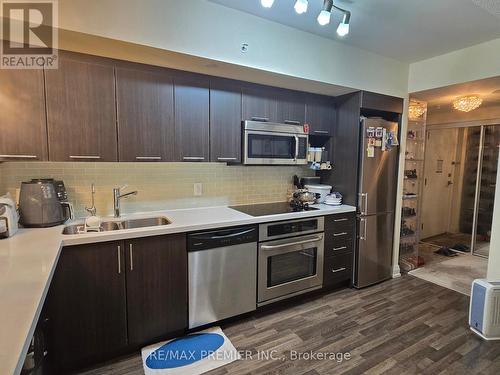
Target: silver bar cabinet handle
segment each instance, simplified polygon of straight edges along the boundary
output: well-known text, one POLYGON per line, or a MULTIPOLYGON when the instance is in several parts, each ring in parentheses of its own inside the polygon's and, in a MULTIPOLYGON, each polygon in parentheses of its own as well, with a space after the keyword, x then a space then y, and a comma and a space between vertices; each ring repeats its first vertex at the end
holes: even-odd
POLYGON ((342 233, 337 233, 333 234, 334 237, 343 236, 347 235, 347 232, 340 232, 342 233))
POLYGON ((119 244, 117 247, 118 269, 118 274, 121 274, 121 247, 119 244))
POLYGON ((205 160, 205 157, 191 157, 187 156, 189 157, 183 157, 183 160, 190 160, 194 161, 205 160))
POLYGON ((91 160, 101 159, 101 156, 93 155, 70 155, 69 158, 72 159, 93 159, 91 160))
POLYGON ((136 156, 135 159, 138 160, 162 160, 162 157, 158 156, 136 156))
POLYGON ((133 245, 131 244, 129 244, 129 250, 130 266, 130 270, 133 271, 133 245))
POLYGON ((343 247, 333 248, 333 251, 338 251, 343 250, 348 248, 345 246, 341 246, 343 247))
POLYGON ((216 158, 220 161, 234 161, 238 159, 234 157, 232 157, 226 158, 222 157, 220 157, 216 158))
POLYGON ((0 158, 7 158, 24 159, 36 159, 39 157, 35 155, 13 155, 3 154, 5 155, 0 155, 0 158))
POLYGON ((334 222, 341 222, 348 221, 348 218, 343 218, 339 219, 334 219, 334 222))
POLYGON ((322 134, 329 134, 329 133, 328 131, 320 130, 314 130, 313 133, 322 134))
POLYGON ((346 270, 346 268, 344 267, 337 269, 332 269, 331 271, 332 273, 336 273, 341 272, 346 270))

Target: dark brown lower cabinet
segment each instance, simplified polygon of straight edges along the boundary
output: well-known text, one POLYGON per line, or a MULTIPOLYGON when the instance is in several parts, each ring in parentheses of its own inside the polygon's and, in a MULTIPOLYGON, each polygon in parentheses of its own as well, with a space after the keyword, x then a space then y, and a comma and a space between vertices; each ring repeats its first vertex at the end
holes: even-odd
POLYGON ((49 339, 49 350, 56 372, 75 367, 92 360, 99 360, 119 349, 127 346, 126 290, 123 243, 120 241, 68 247, 63 249, 53 278, 48 297, 49 339))
POLYGON ((187 327, 187 263, 186 238, 184 234, 177 234, 120 241, 64 247, 53 278, 47 301, 49 324, 49 344, 52 372, 60 373, 99 362, 149 343, 155 339, 165 338, 183 332, 187 327))
POLYGON ((185 235, 171 235, 129 240, 125 242, 127 269, 127 300, 128 322, 128 337, 130 345, 145 343, 157 338, 161 338, 169 333, 178 331, 187 327, 187 263, 186 240, 185 235))

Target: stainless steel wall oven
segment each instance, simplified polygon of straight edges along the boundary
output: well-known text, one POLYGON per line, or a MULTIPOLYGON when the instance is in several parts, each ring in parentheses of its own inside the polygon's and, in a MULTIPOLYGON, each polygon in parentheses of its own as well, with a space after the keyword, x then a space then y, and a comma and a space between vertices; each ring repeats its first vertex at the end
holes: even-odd
POLYGON ((321 288, 323 283, 324 241, 324 217, 318 217, 305 219, 281 222, 262 224, 259 227, 258 268, 258 296, 257 301, 259 306, 321 288))

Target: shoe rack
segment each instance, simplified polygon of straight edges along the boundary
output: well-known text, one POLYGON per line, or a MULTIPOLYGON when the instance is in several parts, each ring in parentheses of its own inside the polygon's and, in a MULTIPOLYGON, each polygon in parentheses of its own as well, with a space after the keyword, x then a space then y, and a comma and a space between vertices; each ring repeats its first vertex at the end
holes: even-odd
MULTIPOLYGON (((399 255, 399 261, 400 269, 404 272, 408 272, 423 265, 423 260, 418 253, 418 246, 420 238, 420 226, 422 199, 424 173, 424 163, 426 132, 426 118, 427 110, 421 116, 416 118, 409 118, 408 127, 406 137, 405 162, 403 196, 399 255)), ((416 102, 420 105, 426 107, 426 104, 422 102, 416 102)))

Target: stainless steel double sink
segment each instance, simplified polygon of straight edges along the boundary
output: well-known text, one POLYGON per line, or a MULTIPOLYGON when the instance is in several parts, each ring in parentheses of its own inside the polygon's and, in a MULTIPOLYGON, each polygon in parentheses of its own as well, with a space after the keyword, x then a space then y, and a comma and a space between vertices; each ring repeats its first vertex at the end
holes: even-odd
MULTIPOLYGON (((123 230, 139 228, 162 226, 171 224, 171 221, 165 217, 162 216, 158 217, 144 218, 110 221, 103 221, 100 228, 100 232, 105 232, 119 230, 123 230)), ((81 224, 77 224, 66 226, 63 231, 63 234, 67 235, 84 234, 84 223, 81 224)))

